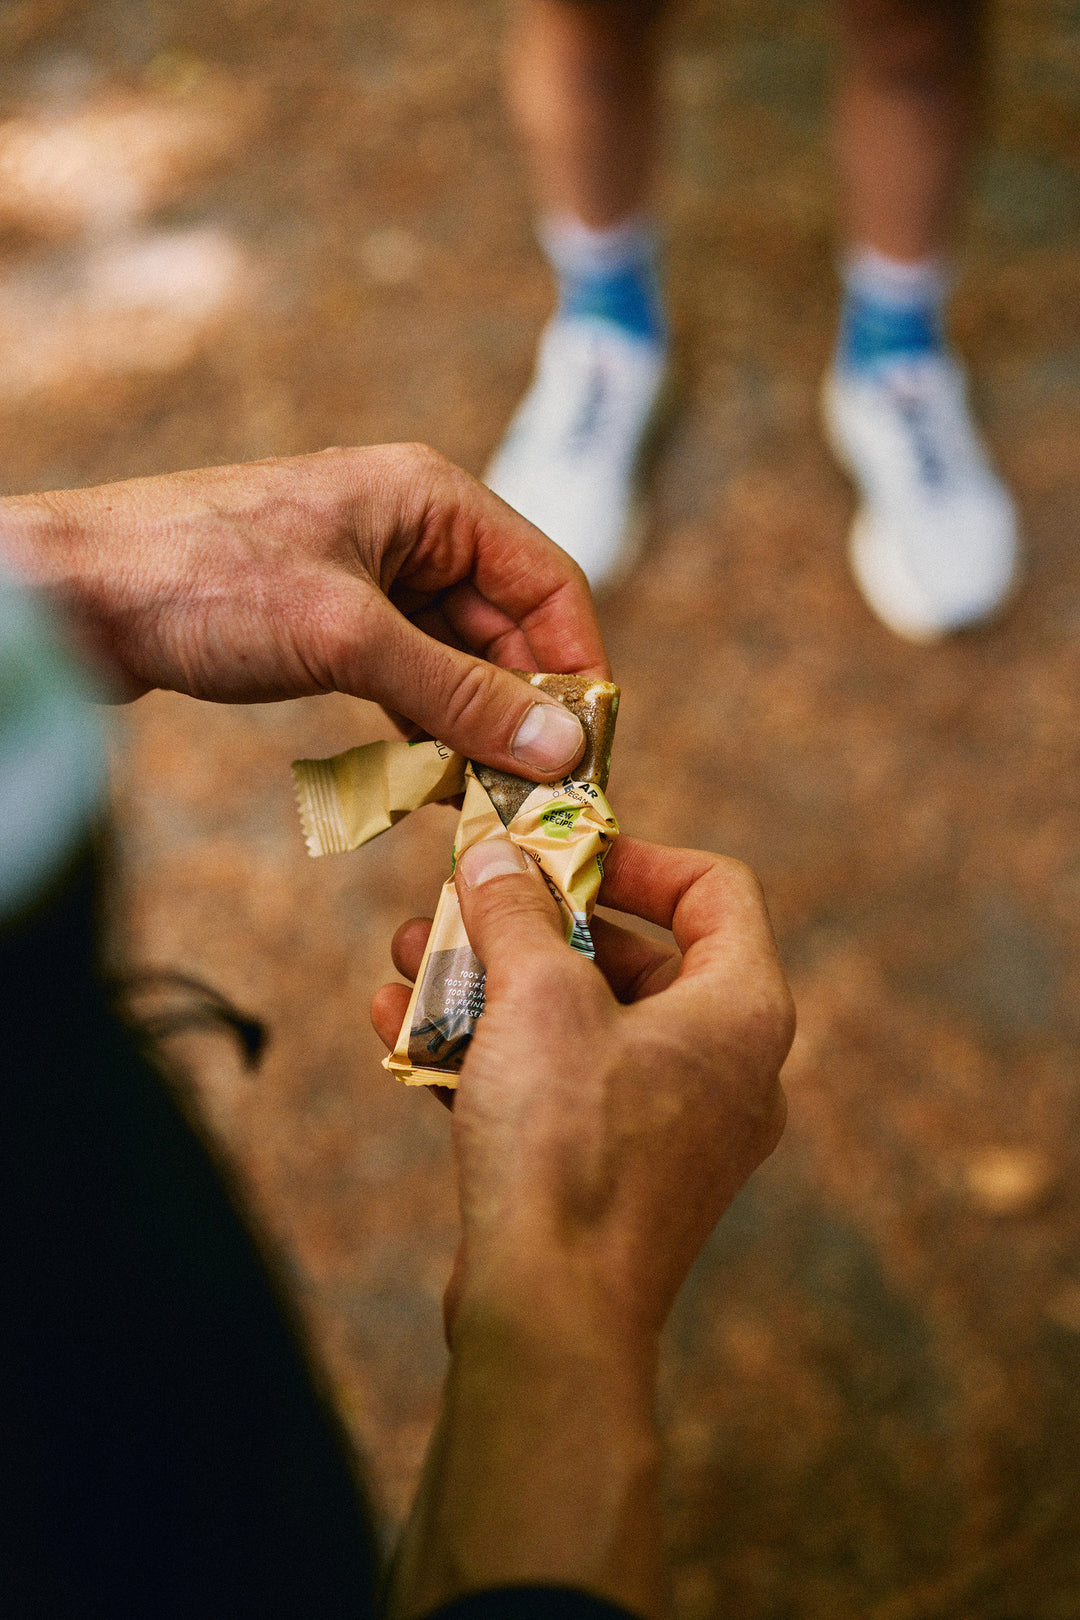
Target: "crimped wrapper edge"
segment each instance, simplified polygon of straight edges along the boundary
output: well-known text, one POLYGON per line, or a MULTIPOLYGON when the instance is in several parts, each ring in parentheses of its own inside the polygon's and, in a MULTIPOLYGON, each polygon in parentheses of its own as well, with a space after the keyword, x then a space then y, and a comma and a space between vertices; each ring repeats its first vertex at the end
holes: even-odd
POLYGON ((348 852, 350 846, 347 830, 339 809, 339 797, 332 759, 303 759, 292 762, 294 790, 307 850, 311 856, 348 852))

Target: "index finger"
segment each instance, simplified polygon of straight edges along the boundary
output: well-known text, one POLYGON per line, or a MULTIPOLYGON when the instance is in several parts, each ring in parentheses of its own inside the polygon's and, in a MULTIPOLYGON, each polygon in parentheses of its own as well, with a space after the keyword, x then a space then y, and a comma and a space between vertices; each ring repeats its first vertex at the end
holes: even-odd
POLYGON ((478 531, 473 576, 444 597, 444 612, 457 633, 471 645, 496 646, 515 630, 521 633, 539 670, 610 680, 610 668, 597 620, 595 606, 585 576, 571 558, 525 519, 500 502, 495 522, 483 524, 478 531))
POLYGON ((677 982, 644 1006, 665 1003, 689 1039, 717 1047, 725 1045, 725 1032, 755 1026, 760 1044, 775 1057, 777 1068, 789 1049, 794 1032, 794 1010, 778 956, 759 882, 744 863, 706 852, 668 848, 621 836, 609 852, 599 899, 603 904, 670 928, 684 957, 677 982))
POLYGON ((395 598, 402 592, 436 593, 453 629, 471 648, 487 647, 504 639, 512 626, 521 631, 539 669, 608 680, 610 671, 588 583, 581 569, 562 549, 487 488, 452 468, 449 491, 444 487, 422 539, 403 560, 392 589, 395 598))
POLYGON ((476 559, 473 582, 481 600, 503 611, 524 633, 540 669, 610 679, 610 671, 589 586, 581 568, 562 549, 513 508, 482 486, 485 504, 476 526, 476 559))
POLYGON ((692 943, 702 929, 711 931, 712 914, 717 907, 723 912, 725 890, 743 885, 750 870, 738 862, 711 852, 666 847, 623 834, 615 842, 605 860, 603 880, 598 899, 601 904, 672 930, 682 950, 692 943))

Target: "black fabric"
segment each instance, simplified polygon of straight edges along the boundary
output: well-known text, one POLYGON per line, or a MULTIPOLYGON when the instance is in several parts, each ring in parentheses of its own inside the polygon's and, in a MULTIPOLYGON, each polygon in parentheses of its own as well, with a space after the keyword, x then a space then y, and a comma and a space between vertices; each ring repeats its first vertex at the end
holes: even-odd
POLYGON ((339 1434, 320 1402, 250 1237, 202 1148, 164 1086, 111 1015, 93 972, 93 880, 88 860, 60 893, 0 933, 0 1487, 0 1606, 5 1616, 170 1620, 176 1617, 371 1616, 375 1571, 371 1533, 339 1434))
POLYGON ((490 1590, 463 1597, 432 1612, 425 1620, 633 1620, 630 1611, 581 1591, 563 1587, 517 1586, 490 1590))

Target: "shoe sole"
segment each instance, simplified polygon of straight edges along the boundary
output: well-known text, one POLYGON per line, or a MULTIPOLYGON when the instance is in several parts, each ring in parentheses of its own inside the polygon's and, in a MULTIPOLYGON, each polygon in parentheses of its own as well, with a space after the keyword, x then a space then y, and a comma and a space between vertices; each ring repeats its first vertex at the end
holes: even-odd
POLYGON ((916 593, 897 561, 895 550, 876 531, 871 513, 864 507, 856 511, 849 534, 847 552, 851 571, 864 600, 878 619, 896 635, 912 643, 928 645, 944 639, 956 627, 937 624, 921 616, 911 600, 916 593))

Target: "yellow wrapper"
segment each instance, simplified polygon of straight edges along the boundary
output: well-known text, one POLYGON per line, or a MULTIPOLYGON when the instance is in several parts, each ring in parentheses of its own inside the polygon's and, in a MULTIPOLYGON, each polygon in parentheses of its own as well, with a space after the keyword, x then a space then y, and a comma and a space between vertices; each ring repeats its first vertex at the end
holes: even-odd
MULTIPOLYGON (((588 924, 600 884, 604 855, 619 831, 605 796, 595 784, 568 779, 558 784, 537 786, 506 828, 470 764, 466 770, 466 794, 454 844, 454 861, 469 847, 485 838, 508 835, 537 862, 562 911, 567 940, 574 948, 591 957, 593 950, 588 924)), ((474 1028, 484 1005, 484 973, 467 940, 452 877, 443 887, 432 928, 398 1041, 383 1064, 404 1083, 415 1085, 437 1084, 454 1088, 474 1028)))
MULTIPOLYGON (((537 786, 505 827, 489 794, 465 759, 438 741, 411 743, 378 741, 325 760, 299 760, 292 764, 297 800, 309 854, 317 856, 357 849, 418 807, 466 792, 454 843, 454 861, 467 848, 484 838, 508 835, 536 861, 560 907, 569 944, 584 954, 594 954, 588 924, 601 880, 603 859, 619 829, 603 793, 595 783, 569 778, 558 784, 537 786)), ((484 1000, 484 971, 468 944, 452 878, 443 886, 430 936, 397 1045, 383 1064, 404 1083, 454 1086, 484 1000)))
POLYGON ((328 760, 297 760, 292 766, 299 811, 309 853, 316 856, 355 850, 420 806, 454 797, 463 791, 466 760, 441 742, 427 740, 415 743, 379 741, 351 749, 328 760))

